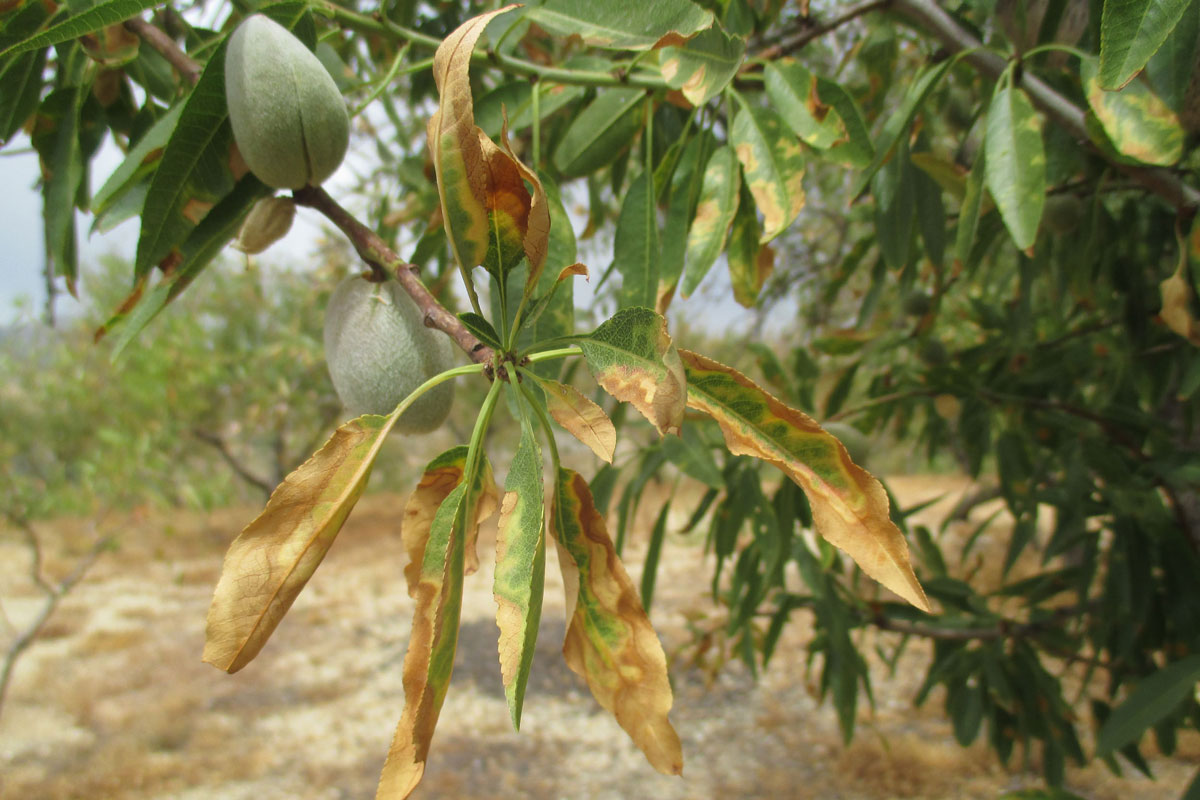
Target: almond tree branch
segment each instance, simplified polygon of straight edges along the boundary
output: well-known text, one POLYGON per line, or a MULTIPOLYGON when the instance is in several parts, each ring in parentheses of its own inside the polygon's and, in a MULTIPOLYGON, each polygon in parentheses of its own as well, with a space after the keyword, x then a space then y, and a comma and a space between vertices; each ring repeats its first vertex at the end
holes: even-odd
POLYGON ((392 274, 423 311, 425 326, 436 328, 448 334, 471 359, 478 363, 491 363, 495 353, 473 335, 454 314, 439 303, 417 277, 415 266, 403 260, 372 230, 357 220, 320 187, 309 186, 293 192, 293 197, 298 204, 313 208, 323 214, 348 237, 362 260, 373 268, 392 274))
POLYGON ((228 466, 242 479, 261 491, 269 497, 277 484, 270 483, 265 479, 253 473, 238 459, 232 454, 223 438, 209 431, 198 428, 192 431, 193 435, 200 441, 209 445, 216 449, 228 466))
MULTIPOLYGON (((384 273, 391 272, 423 312, 426 325, 446 332, 476 363, 490 363, 495 353, 471 334, 456 316, 439 303, 417 277, 415 266, 404 261, 373 231, 357 220, 321 188, 312 186, 293 192, 295 202, 318 210, 346 234, 362 259, 376 272, 384 273)), ((161 30, 138 18, 126 23, 128 29, 140 36, 172 63, 189 82, 195 83, 202 69, 200 65, 188 56, 161 30)))
POLYGON ((866 0, 851 6, 837 16, 825 22, 820 22, 811 18, 805 18, 801 21, 799 30, 785 34, 776 42, 764 48, 753 57, 757 59, 769 60, 781 57, 801 49, 811 42, 859 17, 890 5, 891 0, 866 0))
MULTIPOLYGON (((889 8, 909 23, 924 30, 942 43, 951 54, 971 50, 964 58, 982 73, 994 79, 999 77, 1007 66, 1006 60, 996 53, 982 48, 981 42, 963 28, 933 0, 892 0, 889 8)), ((1042 80, 1026 71, 1020 83, 1032 100, 1055 124, 1065 129, 1074 137, 1083 142, 1090 142, 1085 112, 1042 80)), ((1161 197, 1179 211, 1190 211, 1200 207, 1200 191, 1184 183, 1175 175, 1166 169, 1112 162, 1114 167, 1145 188, 1161 197)))

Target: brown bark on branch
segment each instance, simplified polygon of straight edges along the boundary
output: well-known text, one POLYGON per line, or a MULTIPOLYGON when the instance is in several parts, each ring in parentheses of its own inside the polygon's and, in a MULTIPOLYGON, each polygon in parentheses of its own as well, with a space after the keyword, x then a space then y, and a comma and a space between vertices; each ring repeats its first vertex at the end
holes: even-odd
POLYGON ((138 17, 125 21, 124 27, 141 38, 168 61, 191 85, 196 83, 202 71, 201 65, 184 53, 167 33, 150 23, 138 17))

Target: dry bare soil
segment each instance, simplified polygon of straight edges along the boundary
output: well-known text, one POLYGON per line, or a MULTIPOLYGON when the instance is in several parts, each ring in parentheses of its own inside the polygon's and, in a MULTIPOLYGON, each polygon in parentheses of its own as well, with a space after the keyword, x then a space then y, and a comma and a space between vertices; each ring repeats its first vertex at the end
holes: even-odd
MULTIPOLYGON (((403 497, 375 494, 363 500, 317 574, 258 659, 233 677, 200 663, 205 617, 225 546, 257 510, 237 508, 207 516, 142 512, 105 523, 120 538, 120 551, 106 554, 63 604, 19 665, 0 722, 0 798, 44 800, 63 798, 275 800, 276 798, 370 798, 404 699, 400 673, 413 605, 403 588, 404 551, 397 532, 403 497)), ((957 748, 937 694, 921 709, 910 701, 923 676, 928 651, 913 647, 894 676, 873 663, 876 707, 863 709, 854 743, 843 747, 831 706, 818 703, 804 665, 811 628, 803 613, 789 626, 770 666, 755 682, 738 662, 712 676, 685 661, 689 619, 716 613, 706 592, 710 567, 698 543, 671 536, 665 551, 652 618, 674 662, 674 724, 682 736, 686 763, 683 778, 659 776, 563 663, 559 653, 564 629, 561 582, 551 549, 545 610, 520 734, 511 729, 498 674, 489 563, 491 540, 484 531, 480 572, 468 579, 456 668, 419 798, 993 798, 1005 791, 1038 784, 1037 774, 1001 767, 983 746, 957 748)), ((1178 797, 1200 762, 1200 741, 1185 737, 1175 759, 1154 758, 1157 783, 1130 771, 1116 780, 1101 765, 1068 773, 1069 789, 1094 800, 1178 797)), ((37 611, 41 598, 28 576, 28 553, 10 533, 0 534, 0 646, 37 611)), ((88 526, 62 519, 44 527, 49 572, 62 574, 87 546, 88 526)), ((890 483, 906 506, 953 489, 942 505, 924 513, 933 520, 966 486, 943 478, 903 478, 890 483)), ((627 556, 636 581, 644 541, 635 538, 627 556)), ((658 504, 646 502, 638 530, 647 531, 658 504)))

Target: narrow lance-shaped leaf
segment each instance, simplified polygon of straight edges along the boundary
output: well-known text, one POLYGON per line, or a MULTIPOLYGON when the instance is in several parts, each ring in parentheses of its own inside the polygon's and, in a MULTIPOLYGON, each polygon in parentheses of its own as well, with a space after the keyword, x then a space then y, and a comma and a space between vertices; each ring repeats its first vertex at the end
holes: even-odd
POLYGON ((1024 90, 1010 84, 1002 87, 994 94, 989 107, 984 151, 986 155, 986 185, 1014 242, 1020 250, 1028 250, 1035 242, 1045 200, 1045 156, 1040 121, 1024 90))
POLYGON ((922 610, 929 610, 928 602, 911 566, 906 542, 889 515, 888 498, 879 483, 870 474, 853 463, 842 444, 808 416, 783 404, 737 371, 695 353, 681 350, 680 355, 687 371, 689 406, 714 418, 720 426, 731 453, 750 455, 774 464, 806 491, 817 530, 825 539, 850 555, 865 573, 922 610))
POLYGON ((223 41, 211 56, 199 80, 184 104, 182 112, 151 181, 144 207, 135 265, 136 274, 140 277, 175 251, 218 201, 231 191, 246 170, 236 153, 226 107, 224 81, 225 45, 223 41))
MULTIPOLYGON (((528 326, 524 329, 531 341, 544 341, 560 336, 570 335, 575 332, 573 282, 566 279, 573 275, 581 274, 587 276, 586 267, 576 263, 576 241, 571 222, 563 205, 558 187, 551 179, 541 176, 546 193, 550 220, 550 231, 547 248, 546 268, 542 271, 534 291, 535 298, 527 315, 528 326)), ((534 372, 550 375, 561 367, 553 361, 533 365, 534 372)))
POLYGON ((77 249, 75 219, 75 201, 84 173, 84 158, 79 142, 81 108, 84 96, 79 88, 64 88, 52 92, 43 102, 35 119, 35 126, 31 138, 38 152, 43 172, 43 212, 46 255, 54 265, 56 273, 64 278, 69 292, 74 295, 76 291, 77 263, 77 249))
POLYGON ((661 74, 669 87, 680 90, 684 97, 695 106, 701 106, 721 93, 737 73, 744 61, 746 48, 745 40, 737 36, 730 36, 716 25, 701 33, 681 47, 666 48, 660 56, 659 63, 661 74))
POLYGON ((1105 91, 1098 82, 1096 60, 1088 58, 1081 64, 1081 74, 1089 105, 1113 146, 1121 154, 1149 164, 1168 166, 1178 161, 1183 152, 1184 132, 1177 115, 1141 80, 1131 81, 1119 91, 1105 91))
POLYGON ((410 795, 422 778, 431 742, 452 673, 461 612, 464 569, 463 500, 467 483, 461 482, 447 495, 434 516, 424 553, 416 591, 412 630, 403 666, 405 706, 393 738, 376 793, 377 800, 402 800, 410 795))
POLYGON ((601 386, 618 400, 630 403, 652 423, 661 434, 678 433, 686 404, 686 377, 675 346, 667 332, 665 319, 648 308, 630 308, 619 312, 600 326, 593 334, 579 342, 591 372, 601 386))
POLYGON ((519 730, 522 707, 535 647, 543 602, 545 559, 545 502, 541 451, 528 418, 529 411, 522 400, 521 437, 507 475, 497 534, 494 594, 497 605, 496 619, 499 630, 498 647, 502 681, 514 728, 519 730))
POLYGON ((586 480, 568 468, 558 470, 553 501, 552 530, 557 545, 566 595, 568 625, 563 651, 568 667, 586 680, 595 699, 612 714, 655 768, 666 774, 680 774, 683 766, 681 743, 667 716, 673 701, 663 649, 638 598, 637 592, 613 547, 602 516, 597 512, 586 480))
POLYGON ((440 99, 439 107, 427 124, 428 143, 434 164, 444 219, 456 260, 466 269, 484 263, 490 236, 487 209, 488 176, 483 153, 474 123, 473 102, 469 80, 469 67, 474 46, 491 18, 510 9, 506 7, 472 18, 447 36, 435 53, 433 72, 440 99))
POLYGON ((976 234, 986 192, 985 185, 986 163, 986 147, 981 145, 975 162, 967 177, 956 230, 955 245, 955 259, 958 264, 967 265, 976 234))
POLYGON ((608 463, 612 463, 617 437, 615 427, 602 408, 593 402, 574 387, 546 378, 538 378, 538 384, 545 394, 548 411, 551 417, 602 460, 608 463))
MULTIPOLYGON (((405 506, 401 528, 401 539, 409 558, 404 573, 410 597, 416 596, 426 546, 436 513, 444 500, 462 480, 468 449, 464 444, 443 452, 429 462, 405 506)), ((474 494, 476 505, 473 530, 467 532, 464 562, 465 574, 477 571, 478 565, 475 543, 480 525, 495 513, 499 505, 499 493, 494 483, 490 463, 482 456, 474 494)))
POLYGON ((161 4, 162 0, 112 0, 96 5, 81 13, 71 16, 41 32, 0 52, 0 58, 62 43, 115 24, 135 16, 148 9, 161 4))
POLYGON ((399 413, 386 416, 365 415, 343 424, 316 454, 290 474, 271 496, 264 511, 242 531, 229 548, 208 615, 204 661, 230 673, 240 670, 258 654, 323 558, 365 488, 373 463, 399 413))
POLYGON ((1190 0, 1105 0, 1101 20, 1099 84, 1105 89, 1114 90, 1124 87, 1145 65, 1166 39, 1189 6, 1190 0))
POLYGON ((156 168, 163 155, 163 149, 173 134, 183 108, 183 104, 176 104, 166 111, 126 154, 125 158, 92 199, 91 210, 98 217, 141 180, 156 168))
POLYGON ((1176 709, 1183 701, 1194 693, 1200 678, 1200 655, 1192 655, 1167 666, 1140 681, 1121 704, 1115 708, 1102 727, 1097 737, 1097 756, 1102 757, 1138 740, 1144 731, 1157 723, 1176 709))
POLYGON ((625 196, 615 231, 613 249, 615 267, 622 276, 620 307, 641 306, 653 306, 657 296, 659 267, 661 252, 656 216, 653 209, 653 197, 649 173, 643 172, 633 183, 625 196))
POLYGON ((660 313, 664 313, 672 300, 676 286, 685 266, 687 242, 692 218, 702 190, 705 167, 710 153, 710 137, 702 134, 691 138, 684 148, 668 189, 669 203, 664 227, 662 260, 659 272, 659 289, 655 308, 660 313))
POLYGON ((764 243, 776 237, 787 228, 803 208, 805 196, 802 184, 804 173, 804 155, 800 144, 775 112, 767 108, 749 106, 743 103, 733 122, 731 140, 744 171, 746 182, 764 219, 764 229, 761 239, 764 243))
POLYGON ((848 140, 849 136, 845 125, 836 109, 822 100, 820 92, 821 85, 817 77, 793 58, 769 62, 763 69, 764 87, 773 107, 801 140, 814 148, 827 149, 848 140))
POLYGON ((556 148, 553 158, 555 166, 567 177, 578 177, 588 175, 612 163, 628 146, 641 127, 642 116, 640 110, 646 94, 642 89, 615 88, 600 91, 595 99, 575 117, 556 148))
POLYGON ((733 223, 726 252, 726 256, 735 300, 747 309, 755 306, 761 289, 774 269, 775 252, 771 246, 760 243, 761 229, 752 204, 744 193, 733 223))
POLYGON ((530 8, 525 14, 549 32, 563 36, 579 36, 586 44, 601 48, 639 50, 682 44, 697 33, 713 25, 713 15, 689 0, 656 0, 652 3, 616 3, 609 0, 550 0, 542 5, 530 8))
POLYGON ((0 147, 8 143, 13 135, 22 127, 37 107, 43 84, 43 77, 47 56, 47 50, 37 50, 0 63, 0 147))
POLYGON ((741 172, 737 155, 732 147, 726 145, 719 148, 712 154, 704 171, 703 182, 699 199, 687 237, 685 272, 681 287, 681 295, 686 298, 694 292, 724 249, 729 229, 739 208, 739 195, 741 188, 741 172))

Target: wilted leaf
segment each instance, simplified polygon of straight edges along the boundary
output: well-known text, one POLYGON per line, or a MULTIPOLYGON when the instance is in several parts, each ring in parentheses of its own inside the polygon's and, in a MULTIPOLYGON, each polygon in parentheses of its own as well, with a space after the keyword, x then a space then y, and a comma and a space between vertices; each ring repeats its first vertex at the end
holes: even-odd
POLYGON ((773 271, 775 254, 771 246, 760 243, 761 229, 752 205, 743 197, 732 226, 726 256, 735 300, 745 308, 755 307, 761 289, 773 271))
POLYGON ((1119 91, 1107 91, 1098 84, 1096 59, 1085 59, 1081 67, 1081 73, 1089 105, 1115 149, 1123 155, 1154 165, 1167 166, 1175 163, 1182 156, 1184 135, 1178 116, 1141 80, 1131 81, 1119 91))
POLYGON ((821 99, 821 85, 817 77, 801 64, 793 59, 780 59, 766 64, 763 71, 764 87, 773 107, 801 140, 814 148, 828 149, 849 139, 846 126, 835 108, 821 99))
POLYGON ((523 700, 532 662, 542 609, 545 562, 545 503, 541 451, 527 416, 521 420, 521 437, 507 476, 497 535, 494 592, 497 608, 496 620, 499 630, 498 649, 502 680, 514 728, 519 729, 523 700))
POLYGON ((731 453, 750 455, 776 465, 806 491, 817 530, 824 538, 850 555, 865 573, 917 607, 929 611, 928 601, 912 570, 904 537, 889 517, 888 498, 879 483, 870 474, 853 463, 842 444, 808 416, 783 404, 737 371, 692 352, 679 351, 688 375, 688 406, 710 415, 719 423, 731 453))
POLYGON ((743 105, 734 118, 731 135, 731 141, 744 170, 746 182, 764 219, 764 231, 760 240, 765 243, 782 233, 798 215, 805 202, 805 196, 802 186, 804 171, 804 156, 802 148, 777 114, 772 109, 743 105))
POLYGON ((712 154, 704 171, 702 188, 687 237, 686 258, 686 269, 681 287, 681 296, 686 297, 692 294, 709 271, 724 248, 730 226, 738 209, 739 194, 741 189, 741 173, 736 153, 732 147, 726 145, 719 148, 712 154))
MULTIPOLYGON (((401 539, 409 558, 404 573, 410 597, 415 597, 423 561, 425 548, 437 510, 445 499, 461 480, 466 466, 467 446, 460 445, 444 452, 430 461, 405 505, 401 526, 401 539)), ((475 544, 480 525, 495 513, 499 505, 499 492, 495 485, 490 462, 483 456, 476 481, 474 525, 467 533, 465 552, 465 574, 472 574, 478 569, 478 561, 475 544)))
MULTIPOLYGON (((529 228, 529 215, 532 199, 525 185, 518 162, 507 154, 478 128, 473 128, 479 140, 486 180, 485 209, 488 216, 489 244, 482 265, 502 284, 510 273, 524 258, 524 232, 529 228)), ((545 223, 544 233, 548 233, 548 219, 545 223)), ((545 243, 543 238, 542 258, 545 243)))
POLYGON ((592 373, 600 385, 618 400, 629 402, 651 422, 661 434, 678 433, 683 417, 686 400, 686 379, 679 355, 666 329, 666 319, 646 307, 621 310, 579 343, 592 373))
POLYGON ((1102 7, 1099 67, 1101 85, 1106 89, 1113 90, 1123 88, 1145 65, 1162 44, 1178 22, 1189 5, 1190 0, 1106 0, 1102 7))
POLYGON ((645 3, 615 3, 610 0, 549 0, 545 4, 530 8, 526 15, 548 31, 563 36, 577 35, 587 44, 601 48, 639 50, 682 44, 697 33, 713 25, 713 15, 689 0, 657 0, 645 3))
POLYGON ((673 701, 663 650, 640 602, 634 586, 614 550, 602 516, 597 512, 586 480, 569 469, 558 470, 553 503, 552 529, 558 548, 566 595, 568 627, 563 650, 568 667, 586 680, 593 695, 602 707, 610 711, 655 768, 666 774, 681 774, 683 764, 680 740, 667 718, 673 701))
POLYGON ((659 266, 661 251, 649 173, 643 172, 631 185, 623 201, 614 236, 613 252, 615 267, 622 277, 619 306, 652 306, 657 298, 659 266))
POLYGON ((1034 245, 1045 200, 1045 155, 1039 119, 1024 90, 1007 84, 994 94, 988 110, 984 150, 986 154, 986 185, 1014 242, 1020 250, 1027 250, 1034 245))
POLYGON ((718 27, 714 26, 704 31, 681 47, 666 48, 661 55, 659 64, 661 73, 668 86, 679 90, 695 106, 703 105, 721 93, 737 73, 744 60, 746 47, 745 42, 741 37, 728 35, 718 27))
POLYGON ((476 42, 490 20, 495 16, 508 10, 512 6, 492 11, 470 19, 446 37, 435 53, 433 72, 440 98, 439 108, 430 119, 427 128, 429 146, 434 164, 445 223, 456 259, 462 266, 469 269, 484 262, 489 242, 488 197, 488 178, 483 152, 474 122, 473 102, 469 78, 470 59, 476 42))
POLYGON ((365 488, 376 455, 399 414, 384 416, 366 415, 343 424, 316 454, 290 474, 271 496, 264 511, 242 531, 229 548, 209 612, 203 660, 232 674, 242 668, 257 655, 323 558, 365 488))
POLYGON ((616 430, 611 421, 600 406, 594 403, 574 387, 546 378, 539 378, 538 383, 545 395, 549 414, 564 428, 590 449, 603 461, 612 463, 616 442, 616 430))
POLYGON ((397 800, 408 797, 423 775, 430 745, 452 673, 461 611, 464 568, 464 549, 462 502, 466 486, 461 482, 444 500, 434 516, 418 580, 412 630, 403 667, 405 706, 393 738, 376 793, 377 800, 397 800))

